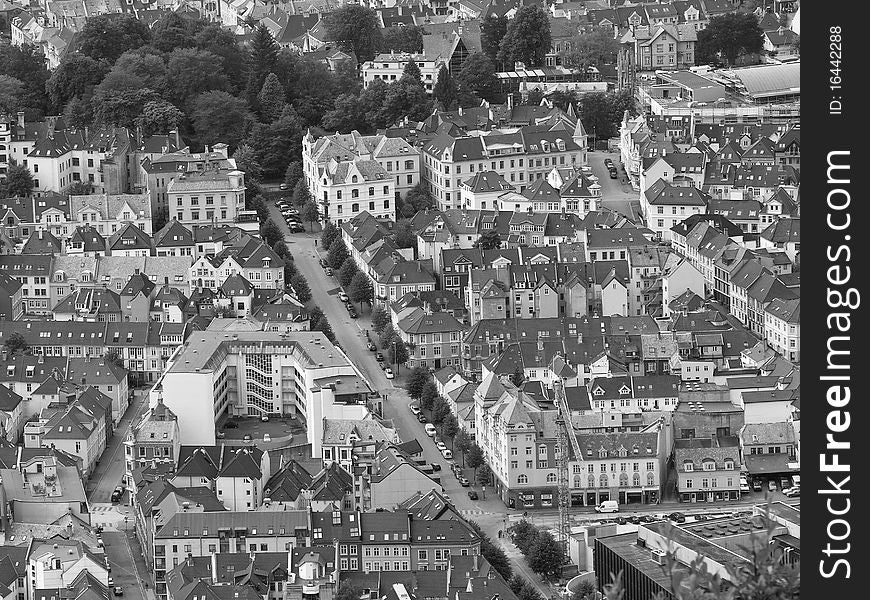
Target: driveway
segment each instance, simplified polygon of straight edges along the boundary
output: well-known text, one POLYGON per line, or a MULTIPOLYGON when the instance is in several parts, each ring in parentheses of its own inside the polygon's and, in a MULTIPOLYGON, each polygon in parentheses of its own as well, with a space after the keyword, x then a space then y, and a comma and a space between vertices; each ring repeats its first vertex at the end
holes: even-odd
POLYGON ((639 192, 632 189, 629 183, 624 169, 620 162, 619 152, 611 152, 595 151, 587 154, 589 164, 592 168, 593 174, 597 177, 602 188, 601 193, 604 207, 611 209, 624 215, 630 220, 637 222, 640 217, 640 199, 639 192), (611 158, 618 171, 619 179, 611 179, 608 170, 603 163, 606 158, 611 158))

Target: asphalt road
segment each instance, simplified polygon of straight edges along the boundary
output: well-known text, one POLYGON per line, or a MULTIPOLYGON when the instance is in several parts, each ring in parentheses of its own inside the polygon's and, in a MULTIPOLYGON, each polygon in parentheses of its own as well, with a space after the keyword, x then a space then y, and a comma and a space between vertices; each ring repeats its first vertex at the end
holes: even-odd
POLYGON ((631 220, 637 222, 640 217, 640 207, 639 192, 632 189, 627 180, 624 169, 621 165, 618 152, 609 152, 595 151, 587 154, 589 164, 592 168, 593 174, 597 177, 602 188, 601 193, 604 207, 611 209, 624 215, 631 220), (608 170, 604 165, 604 158, 610 158, 616 167, 619 175, 618 179, 611 179, 608 170))
POLYGON ((146 590, 145 585, 138 574, 134 555, 139 554, 138 550, 133 550, 127 531, 114 532, 104 531, 102 535, 111 570, 109 574, 113 581, 113 586, 120 586, 123 590, 125 600, 149 600, 154 597, 153 589, 146 590))

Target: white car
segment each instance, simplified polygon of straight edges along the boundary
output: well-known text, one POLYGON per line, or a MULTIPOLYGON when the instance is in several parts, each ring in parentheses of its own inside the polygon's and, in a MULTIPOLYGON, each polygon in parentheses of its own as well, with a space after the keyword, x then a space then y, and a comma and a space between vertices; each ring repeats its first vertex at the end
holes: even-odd
POLYGON ((340 292, 338 296, 341 301, 343 302, 347 302, 349 299, 348 295, 343 291, 341 292, 340 292))
POLYGON ((750 487, 746 478, 741 476, 740 481, 740 491, 746 493, 750 492, 750 487))
POLYGON ((267 443, 271 441, 271 438, 269 433, 265 433, 263 437, 263 442, 267 442, 267 443))
POLYGON ((436 446, 439 450, 443 452, 446 448, 446 444, 442 441, 438 441, 437 443, 436 441, 436 446))
POLYGON ((388 367, 384 370, 385 375, 387 379, 392 379, 394 378, 394 374, 392 369, 388 367))
POLYGON ((419 407, 416 405, 412 403, 411 402, 408 406, 409 410, 415 415, 419 415, 421 411, 419 407))
POLYGON ((445 448, 441 450, 441 453, 444 458, 448 460, 452 459, 453 457, 452 451, 449 449, 445 448))
POLYGON ((434 437, 436 433, 436 429, 434 425, 430 423, 427 423, 424 428, 425 433, 430 437, 434 437))

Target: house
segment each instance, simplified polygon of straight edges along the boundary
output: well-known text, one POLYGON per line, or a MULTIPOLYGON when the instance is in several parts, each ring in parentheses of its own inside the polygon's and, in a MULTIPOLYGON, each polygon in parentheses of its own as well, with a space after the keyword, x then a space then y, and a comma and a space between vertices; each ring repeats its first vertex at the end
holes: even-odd
POLYGON ((219 168, 214 170, 183 172, 172 178, 166 186, 166 193, 169 210, 169 216, 186 226, 205 225, 231 225, 241 223, 241 214, 245 209, 245 181, 243 171, 219 168))
POLYGON ((28 558, 28 567, 27 588, 31 598, 36 598, 51 589, 67 591, 64 588, 77 589, 86 595, 89 591, 98 594, 102 591, 108 595, 108 571, 101 557, 81 541, 71 540, 46 539, 33 541, 28 558))
POLYGON ((21 293, 24 315, 49 315, 51 311, 49 296, 49 286, 54 258, 52 255, 0 255, 0 273, 16 279, 21 283, 21 293))
POLYGON ((188 298, 177 288, 164 284, 154 296, 152 300, 149 315, 150 321, 173 323, 182 323, 187 320, 186 311, 188 304, 188 298))
POLYGON ((121 299, 119 295, 112 290, 101 288, 79 288, 61 300, 52 310, 52 314, 55 321, 116 322, 122 321, 121 299))
POLYGON ((791 476, 799 474, 799 465, 796 455, 796 449, 797 441, 793 425, 791 421, 760 424, 745 424, 740 433, 741 448, 746 469, 753 480, 771 480, 778 483, 781 478, 791 479, 791 476))
POLYGON ((227 278, 218 290, 215 306, 221 308, 236 317, 246 317, 252 313, 254 294, 254 288, 249 281, 241 275, 235 274, 227 278))
POLYGON ((659 179, 644 192, 642 198, 642 208, 645 218, 646 226, 664 240, 671 240, 671 228, 691 215, 705 213, 710 197, 695 186, 678 186, 667 183, 664 179, 659 179))
POLYGON ((133 322, 149 322, 152 303, 157 287, 147 276, 136 269, 120 292, 121 308, 124 321, 133 322))
POLYGON ((800 298, 788 299, 775 298, 764 308, 765 314, 765 330, 767 343, 776 351, 790 361, 796 363, 800 362, 800 298))
POLYGON ((765 51, 770 57, 781 61, 797 59, 800 57, 799 48, 799 35, 790 29, 784 27, 780 27, 774 30, 768 30, 763 33, 764 42, 763 47, 765 51))
POLYGON ((447 62, 443 57, 427 55, 423 53, 401 53, 392 52, 379 54, 372 60, 362 64, 363 85, 365 89, 375 80, 379 80, 388 84, 400 80, 408 63, 413 61, 417 64, 421 74, 421 80, 425 90, 431 94, 436 83, 440 69, 447 66, 447 62))
POLYGON ((107 243, 107 248, 109 256, 138 257, 146 257, 154 255, 153 243, 149 235, 132 223, 128 223, 121 226, 116 232, 112 234, 107 243))
POLYGON ((122 366, 113 361, 95 357, 87 357, 83 358, 68 358, 66 374, 68 379, 82 386, 89 386, 111 399, 110 427, 117 427, 129 404, 131 391, 128 384, 129 371, 122 366))
POLYGON ((133 224, 149 236, 153 233, 152 226, 152 215, 150 201, 147 194, 93 194, 89 195, 70 196, 69 203, 70 216, 73 221, 83 225, 89 224, 93 227, 102 235, 109 236, 119 230, 126 224, 133 224))
POLYGON ((107 252, 106 240, 97 230, 89 224, 77 227, 66 243, 66 253, 71 256, 80 255, 90 257, 105 256, 107 252))
POLYGON ((50 232, 41 229, 33 232, 24 245, 21 250, 21 254, 49 254, 53 255, 61 253, 62 245, 61 241, 50 232))
POLYGON ((153 241, 157 256, 193 256, 195 247, 193 232, 188 228, 183 225, 176 219, 172 219, 165 224, 160 230, 154 234, 153 241))
POLYGON ((454 360, 459 361, 460 345, 466 326, 449 313, 440 311, 434 312, 416 307, 402 311, 397 316, 396 331, 410 349, 407 365, 409 369, 418 366, 427 368, 431 365, 435 369, 452 365, 454 360))
POLYGON ((363 504, 367 507, 376 507, 393 508, 409 497, 409 491, 418 490, 424 493, 434 490, 443 492, 442 485, 422 471, 416 462, 412 461, 396 448, 387 446, 377 452, 374 466, 369 478, 369 487, 370 499, 363 504))
POLYGON ((90 524, 90 513, 87 507, 87 499, 81 474, 77 466, 64 466, 56 459, 50 456, 38 456, 21 463, 17 468, 0 469, 1 485, 15 523, 49 524, 67 515, 73 515, 83 522, 90 524))
POLYGON ((23 296, 22 294, 23 286, 17 279, 10 276, 4 271, 0 271, 0 321, 12 321, 19 320, 22 316, 24 312, 23 296))
POLYGON ((2 435, 0 435, 0 440, 6 441, 13 444, 16 443, 23 430, 25 416, 23 410, 23 398, 19 395, 4 385, 0 384, 0 424, 2 424, 2 435))
POLYGON ((133 491, 134 497, 138 492, 133 476, 135 470, 157 469, 158 465, 171 465, 173 471, 180 451, 180 440, 177 416, 160 401, 151 408, 131 427, 124 442, 125 456, 125 485, 133 491))
POLYGON ((168 191, 168 185, 182 174, 217 169, 229 171, 236 169, 235 159, 229 158, 227 144, 218 143, 200 153, 191 153, 187 147, 183 148, 180 140, 168 136, 162 139, 153 137, 149 140, 150 150, 131 170, 138 170, 136 180, 147 189, 151 203, 151 213, 155 216, 161 211, 167 211, 170 219, 178 215, 170 210, 168 191))

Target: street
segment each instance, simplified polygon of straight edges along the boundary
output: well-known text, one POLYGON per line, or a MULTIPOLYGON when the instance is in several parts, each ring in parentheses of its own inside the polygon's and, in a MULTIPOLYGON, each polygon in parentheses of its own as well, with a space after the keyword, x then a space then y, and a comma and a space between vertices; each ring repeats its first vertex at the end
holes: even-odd
POLYGON ((601 187, 601 194, 604 208, 609 208, 624 215, 630 220, 638 223, 642 221, 640 217, 640 209, 639 192, 632 189, 626 179, 626 175, 623 167, 620 163, 620 156, 618 152, 610 152, 596 151, 587 153, 588 161, 601 187), (606 158, 611 158, 618 171, 619 179, 611 179, 608 170, 603 163, 606 158))

